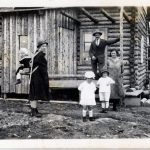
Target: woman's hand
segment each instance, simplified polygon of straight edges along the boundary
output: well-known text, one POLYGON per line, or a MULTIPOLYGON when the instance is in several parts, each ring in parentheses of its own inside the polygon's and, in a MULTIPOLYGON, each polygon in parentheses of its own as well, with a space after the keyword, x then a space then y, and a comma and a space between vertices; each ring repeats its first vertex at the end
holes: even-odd
POLYGON ((123 78, 124 74, 122 72, 120 75, 120 78, 123 78))
POLYGON ((96 57, 94 56, 91 57, 92 60, 96 60, 96 57))

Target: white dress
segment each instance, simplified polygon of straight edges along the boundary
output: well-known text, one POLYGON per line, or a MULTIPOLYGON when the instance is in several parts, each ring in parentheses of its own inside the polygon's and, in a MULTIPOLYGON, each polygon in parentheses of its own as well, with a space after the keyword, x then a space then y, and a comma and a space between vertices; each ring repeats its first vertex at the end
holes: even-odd
POLYGON ((80 99, 80 103, 78 104, 83 105, 96 105, 95 96, 96 86, 93 82, 89 83, 86 81, 85 81, 79 85, 78 90, 81 91, 80 99))

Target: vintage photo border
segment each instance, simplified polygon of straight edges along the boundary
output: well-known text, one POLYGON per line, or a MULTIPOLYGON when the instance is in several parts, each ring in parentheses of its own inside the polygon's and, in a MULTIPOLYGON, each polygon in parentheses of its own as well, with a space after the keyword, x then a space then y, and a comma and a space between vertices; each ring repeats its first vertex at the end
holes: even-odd
MULTIPOLYGON (((96 148, 107 148, 111 149, 113 148, 117 149, 126 148, 138 148, 142 149, 149 148, 150 146, 150 139, 107 139, 101 140, 103 139, 72 139, 74 140, 67 139, 45 140, 39 139, 35 139, 37 140, 0 140, 0 149, 5 148, 9 149, 24 148, 31 148, 29 149, 36 148, 41 148, 39 149, 48 148, 83 148, 91 148, 89 149, 96 148)), ((0 0, 0 7, 17 7, 21 6, 26 7, 34 7, 38 6, 47 7, 54 7, 52 8, 61 7, 69 7, 74 6, 72 7, 85 6, 91 6, 95 7, 99 5, 100 6, 150 6, 150 0, 99 0, 27 0, 21 1, 23 0, 0 0)))

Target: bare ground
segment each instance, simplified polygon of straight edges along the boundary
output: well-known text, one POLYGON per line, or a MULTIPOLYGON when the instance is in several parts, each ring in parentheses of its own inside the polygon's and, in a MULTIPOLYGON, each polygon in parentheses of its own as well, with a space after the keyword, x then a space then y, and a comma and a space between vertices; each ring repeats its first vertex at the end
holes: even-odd
POLYGON ((93 122, 87 121, 89 122, 82 122, 82 117, 81 115, 82 111, 82 107, 77 104, 69 104, 53 103, 45 102, 39 104, 39 111, 43 114, 42 118, 31 117, 29 116, 30 108, 26 104, 26 102, 19 101, 1 100, 0 103, 0 139, 95 139, 132 138, 150 138, 150 111, 149 107, 130 107, 122 108, 117 113, 111 110, 106 114, 100 114, 100 105, 98 104, 94 109, 94 113, 96 120, 93 122))

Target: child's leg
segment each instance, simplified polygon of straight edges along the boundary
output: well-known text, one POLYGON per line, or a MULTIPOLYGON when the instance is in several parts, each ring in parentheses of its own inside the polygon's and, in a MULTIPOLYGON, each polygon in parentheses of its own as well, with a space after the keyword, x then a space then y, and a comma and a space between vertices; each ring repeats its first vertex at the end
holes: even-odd
POLYGON ((93 114, 93 110, 92 106, 88 106, 89 114, 89 119, 90 121, 94 121, 93 114))
POLYGON ((82 113, 83 117, 86 117, 87 110, 87 106, 84 105, 83 108, 82 113))
POLYGON ((105 109, 105 103, 104 99, 101 103, 102 110, 103 109, 105 109))
POLYGON ((108 109, 109 107, 110 94, 110 92, 106 92, 105 95, 105 109, 108 109))
POLYGON ((104 96, 103 92, 99 92, 99 97, 101 104, 102 109, 104 106, 104 96))
POLYGON ((87 108, 87 106, 85 105, 83 105, 82 115, 83 117, 83 122, 87 121, 86 120, 87 108))
POLYGON ((101 105, 102 111, 100 112, 104 113, 105 109, 105 96, 104 92, 100 92, 99 94, 101 105))

